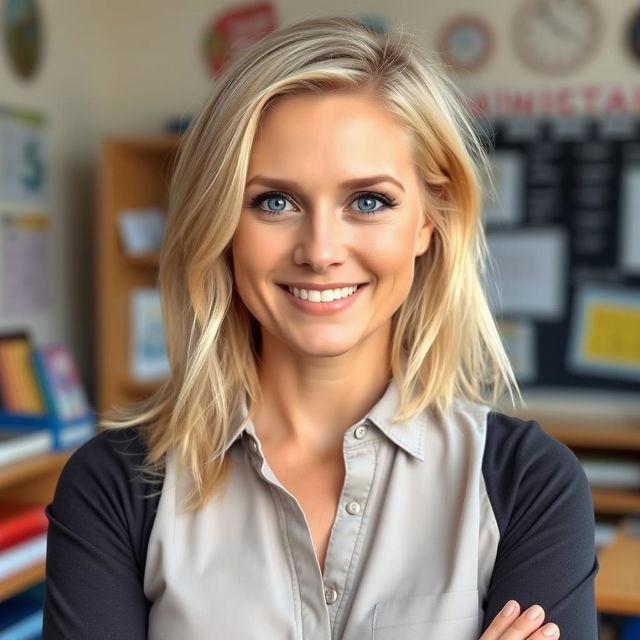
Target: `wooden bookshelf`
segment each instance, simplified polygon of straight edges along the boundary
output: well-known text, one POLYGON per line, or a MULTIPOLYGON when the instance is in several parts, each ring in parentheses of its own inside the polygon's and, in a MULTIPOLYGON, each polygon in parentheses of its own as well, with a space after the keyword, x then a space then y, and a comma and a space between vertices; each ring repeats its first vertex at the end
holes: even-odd
POLYGON ((627 615, 636 616, 640 615, 640 537, 631 535, 631 523, 623 520, 613 541, 602 551, 599 559, 600 569, 596 577, 596 598, 598 609, 602 612, 620 615, 627 615))
MULTIPOLYGON (((20 501, 29 504, 46 506, 52 501, 60 472, 73 452, 72 451, 52 452, 38 455, 13 463, 0 466, 0 500, 20 501)), ((45 576, 45 563, 41 562, 0 581, 0 601, 13 596, 44 580, 45 576)))
POLYGON ((97 324, 96 328, 97 358, 97 406, 100 413, 117 404, 138 400, 152 393, 157 385, 132 381, 130 373, 130 293, 134 287, 152 287, 157 285, 158 253, 152 253, 133 257, 126 254, 121 246, 117 223, 121 210, 157 206, 166 210, 168 198, 168 184, 181 137, 174 135, 153 137, 109 138, 104 141, 102 149, 97 231, 97 324))

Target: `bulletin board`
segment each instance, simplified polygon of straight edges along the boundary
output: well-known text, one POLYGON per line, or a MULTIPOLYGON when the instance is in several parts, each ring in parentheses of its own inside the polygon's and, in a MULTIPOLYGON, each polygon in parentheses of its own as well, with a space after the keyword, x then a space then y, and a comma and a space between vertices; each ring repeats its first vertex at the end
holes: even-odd
POLYGON ((485 201, 484 211, 490 260, 485 286, 521 387, 590 388, 640 391, 640 120, 623 116, 598 119, 541 119, 519 118, 494 121, 484 130, 494 170, 495 198, 485 201))

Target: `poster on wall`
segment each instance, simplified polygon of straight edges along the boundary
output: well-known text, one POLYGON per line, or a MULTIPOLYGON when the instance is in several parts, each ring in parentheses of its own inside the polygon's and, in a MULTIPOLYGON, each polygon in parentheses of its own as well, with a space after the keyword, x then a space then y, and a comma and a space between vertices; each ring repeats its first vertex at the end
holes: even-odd
POLYGON ((640 330, 640 293, 637 289, 629 287, 606 287, 588 284, 581 287, 577 293, 572 323, 568 366, 576 371, 596 373, 600 376, 635 380, 640 382, 640 330))
POLYGON ((555 320, 563 316, 564 310, 564 297, 568 243, 566 235, 562 229, 553 227, 520 231, 487 233, 490 265, 489 279, 485 287, 492 310, 501 314, 546 320, 555 320))
POLYGON ((246 5, 237 6, 216 17, 205 32, 203 47, 205 61, 209 70, 213 76, 218 76, 238 52, 249 45, 259 40, 276 28, 276 15, 274 6, 268 1, 246 5))
POLYGON ((29 110, 0 105, 0 204, 42 204, 46 197, 46 172, 45 167, 46 137, 46 120, 43 114, 29 110))
POLYGON ((42 54, 42 26, 37 0, 4 0, 4 38, 7 55, 11 66, 17 75, 25 79, 33 77, 40 65, 42 54))
POLYGON ((49 215, 35 213, 33 214, 5 214, 0 219, 0 254, 1 258, 0 281, 1 302, 0 313, 7 316, 44 313, 50 309, 52 302, 51 229, 51 219, 49 215))

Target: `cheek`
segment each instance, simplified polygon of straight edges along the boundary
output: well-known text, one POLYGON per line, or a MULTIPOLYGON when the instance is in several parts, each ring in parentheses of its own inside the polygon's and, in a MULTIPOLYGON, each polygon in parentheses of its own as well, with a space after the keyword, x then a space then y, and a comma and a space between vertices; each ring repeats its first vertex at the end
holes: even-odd
POLYGON ((409 228, 397 228, 381 227, 368 234, 367 243, 367 252, 371 259, 381 267, 391 270, 402 270, 407 267, 412 267, 414 259, 415 232, 409 228))

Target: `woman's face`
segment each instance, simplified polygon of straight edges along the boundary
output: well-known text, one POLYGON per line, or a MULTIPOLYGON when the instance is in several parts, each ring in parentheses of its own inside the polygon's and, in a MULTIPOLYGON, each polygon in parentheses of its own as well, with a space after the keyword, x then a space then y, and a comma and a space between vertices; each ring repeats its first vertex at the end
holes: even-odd
POLYGON ((243 206, 232 248, 236 288, 244 303, 262 327, 262 342, 272 337, 301 354, 311 356, 333 356, 346 353, 376 336, 388 335, 392 316, 409 293, 414 273, 414 261, 429 245, 433 227, 425 216, 420 182, 413 161, 409 136, 402 126, 371 97, 347 93, 332 93, 321 96, 299 95, 280 98, 264 116, 252 146, 243 206))

